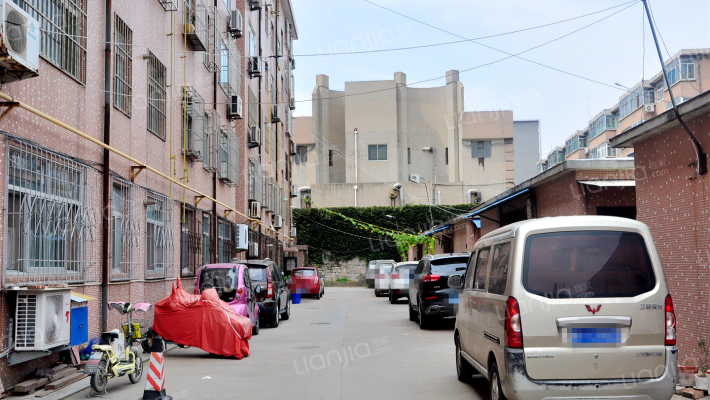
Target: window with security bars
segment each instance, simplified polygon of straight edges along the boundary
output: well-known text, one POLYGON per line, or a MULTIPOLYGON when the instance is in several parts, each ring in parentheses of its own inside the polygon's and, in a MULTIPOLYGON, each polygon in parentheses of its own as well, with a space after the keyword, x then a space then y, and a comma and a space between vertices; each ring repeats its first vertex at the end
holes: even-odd
POLYGON ((307 156, 308 154, 307 150, 307 146, 297 146, 296 149, 296 154, 294 158, 295 165, 296 164, 306 164, 308 160, 307 156))
POLYGON ((197 268, 202 265, 202 226, 198 225, 197 214, 196 210, 190 206, 183 205, 181 219, 181 268, 180 277, 193 277, 197 268))
POLYGON ((118 15, 115 15, 114 31, 115 63, 114 68, 115 72, 114 77, 114 107, 130 117, 132 105, 132 31, 118 15))
POLYGON ((135 268, 138 264, 138 257, 141 239, 140 213, 142 205, 143 190, 132 183, 115 177, 111 190, 111 203, 110 238, 111 254, 109 279, 115 281, 137 279, 135 268))
POLYGON ((152 52, 149 52, 148 63, 148 90, 147 127, 149 131, 164 140, 166 136, 166 68, 152 52))
POLYGON ((98 252, 100 248, 98 234, 101 217, 100 172, 77 162, 32 145, 21 142, 9 144, 6 182, 7 196, 3 205, 3 212, 6 222, 4 256, 3 284, 17 285, 83 282, 96 280, 98 252))
POLYGON ((206 212, 203 212, 202 217, 202 265, 210 264, 212 259, 213 259, 214 253, 213 241, 211 240, 212 234, 212 219, 210 214, 206 212))
POLYGON ((270 202, 270 191, 269 186, 270 180, 269 173, 266 171, 263 172, 262 181, 262 206, 268 210, 271 208, 269 206, 270 202))
POLYGON ((152 279, 164 278, 172 276, 172 269, 174 249, 174 237, 172 221, 172 199, 160 194, 154 193, 150 193, 147 197, 146 218, 146 264, 145 279, 152 279))
POLYGON ((221 52, 221 42, 222 40, 218 29, 221 27, 221 16, 218 11, 216 6, 207 7, 206 19, 206 39, 207 43, 204 55, 203 63, 209 72, 216 72, 220 70, 221 52))
POLYGON ((249 127, 254 126, 258 126, 258 106, 259 108, 258 100, 256 96, 250 87, 248 90, 248 121, 249 127))
POLYGON ((182 149, 185 157, 194 161, 204 161, 204 126, 205 122, 204 101, 197 91, 192 87, 183 87, 183 93, 182 112, 183 118, 182 149))
POLYGON ((255 201, 262 202, 263 180, 263 172, 262 167, 259 161, 255 158, 251 158, 249 162, 249 200, 255 201))
POLYGON ((212 172, 216 171, 218 161, 217 160, 217 151, 219 147, 219 133, 220 129, 219 125, 220 121, 220 117, 216 110, 212 109, 205 112, 205 114, 203 125, 203 166, 207 171, 212 172))
POLYGON ((239 158, 240 160, 240 144, 238 138, 229 126, 222 126, 220 131, 219 138, 218 160, 219 164, 219 177, 223 182, 229 186, 238 186, 240 183, 239 158))
POLYGON ((57 67, 82 84, 86 84, 87 15, 86 11, 88 0, 13 0, 39 22, 41 29, 40 55, 50 63, 57 67))
POLYGON ((234 230, 234 226, 228 221, 219 219, 218 224, 218 263, 224 263, 229 262, 236 254, 234 243, 232 240, 232 231, 234 230))
POLYGON ((238 95, 240 92, 240 87, 239 87, 241 71, 240 66, 241 57, 236 46, 236 42, 231 38, 229 34, 224 34, 220 44, 220 67, 219 82, 221 87, 228 96, 238 95))

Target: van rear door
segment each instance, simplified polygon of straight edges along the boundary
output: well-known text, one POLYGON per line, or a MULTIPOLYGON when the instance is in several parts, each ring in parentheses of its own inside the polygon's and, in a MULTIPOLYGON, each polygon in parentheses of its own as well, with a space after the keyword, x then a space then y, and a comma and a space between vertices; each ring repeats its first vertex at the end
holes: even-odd
POLYGON ((527 237, 525 244, 522 277, 525 294, 519 298, 527 374, 533 379, 546 380, 612 379, 650 378, 662 376, 665 366, 665 299, 667 292, 659 282, 642 235, 632 232, 586 230, 581 231, 534 234, 527 237))

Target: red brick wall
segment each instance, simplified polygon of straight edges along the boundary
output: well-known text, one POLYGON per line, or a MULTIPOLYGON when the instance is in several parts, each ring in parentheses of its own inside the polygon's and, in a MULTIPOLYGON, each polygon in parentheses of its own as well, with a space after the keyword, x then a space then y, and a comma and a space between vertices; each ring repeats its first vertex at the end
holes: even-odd
MULTIPOLYGON (((708 185, 709 174, 695 177, 694 168, 688 166, 695 161, 694 148, 682 128, 676 127, 663 134, 647 140, 635 146, 637 213, 637 219, 649 226, 656 242, 675 307, 680 354, 679 365, 695 365, 699 355, 698 340, 710 338, 710 254, 710 226, 708 215, 710 203, 708 185)), ((686 122, 701 143, 706 153, 710 147, 710 119, 707 115, 686 122)))

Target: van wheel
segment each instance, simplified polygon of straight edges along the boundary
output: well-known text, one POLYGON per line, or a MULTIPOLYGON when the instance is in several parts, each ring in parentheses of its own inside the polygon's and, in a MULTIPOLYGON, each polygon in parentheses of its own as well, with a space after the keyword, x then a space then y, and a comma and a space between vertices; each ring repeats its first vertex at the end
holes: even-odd
POLYGON ((413 308, 410 302, 408 300, 409 314, 409 320, 413 322, 416 322, 418 319, 418 312, 415 310, 413 308))
POLYGON ((273 328, 278 328, 280 319, 280 314, 277 309, 277 311, 273 319, 271 320, 270 325, 273 328))
POLYGON ((291 303, 290 298, 288 301, 287 299, 287 304, 286 309, 281 318, 284 320, 288 320, 290 317, 290 313, 291 303))
POLYGON ((460 337, 457 335, 455 339, 456 353, 456 361, 457 377, 460 382, 469 383, 473 374, 473 370, 469 363, 463 358, 461 352, 460 337))
POLYGON ((491 365, 490 380, 490 400, 506 400, 501 388, 500 379, 496 364, 491 365))

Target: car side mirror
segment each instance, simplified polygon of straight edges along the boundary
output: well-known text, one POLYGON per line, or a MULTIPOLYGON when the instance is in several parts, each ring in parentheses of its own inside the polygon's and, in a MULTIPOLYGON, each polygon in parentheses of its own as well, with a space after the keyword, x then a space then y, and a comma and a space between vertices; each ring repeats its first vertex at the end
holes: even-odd
POLYGON ((260 294, 262 290, 260 285, 257 285, 255 288, 255 292, 256 294, 260 294))
POLYGON ((461 289, 463 286, 463 279, 462 275, 458 274, 457 275, 453 275, 449 276, 448 281, 448 285, 450 288, 461 289))
POLYGON ((289 285, 290 285, 292 281, 291 278, 287 278, 289 279, 286 279, 286 284, 289 285))

